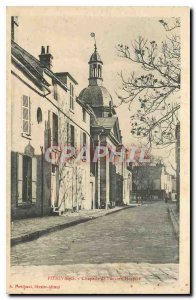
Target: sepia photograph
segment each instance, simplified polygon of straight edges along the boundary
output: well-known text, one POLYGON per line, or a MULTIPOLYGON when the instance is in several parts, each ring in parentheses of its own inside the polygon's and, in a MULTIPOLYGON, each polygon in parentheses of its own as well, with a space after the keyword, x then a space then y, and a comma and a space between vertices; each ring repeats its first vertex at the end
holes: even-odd
POLYGON ((19 7, 7 7, 7 239, 7 293, 12 294, 190 294, 190 288, 190 177, 189 155, 190 149, 190 98, 189 57, 190 11, 188 7, 19 7))

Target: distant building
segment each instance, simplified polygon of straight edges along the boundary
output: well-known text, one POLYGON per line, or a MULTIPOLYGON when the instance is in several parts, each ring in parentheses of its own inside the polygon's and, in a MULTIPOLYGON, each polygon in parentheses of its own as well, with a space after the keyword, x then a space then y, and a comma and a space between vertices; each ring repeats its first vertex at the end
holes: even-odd
POLYGON ((174 176, 172 176, 172 201, 176 201, 177 200, 176 187, 176 177, 174 176))
POLYGON ((132 182, 131 171, 127 168, 127 164, 124 157, 123 161, 118 160, 119 154, 116 152, 120 152, 123 149, 121 132, 117 115, 113 104, 113 100, 109 92, 103 85, 103 79, 102 75, 103 71, 103 62, 97 50, 96 43, 95 45, 95 49, 89 60, 89 85, 80 92, 79 97, 80 101, 90 107, 92 111, 91 122, 91 149, 95 149, 96 146, 107 147, 109 155, 106 157, 101 157, 97 163, 91 163, 91 172, 95 177, 96 194, 95 195, 96 202, 94 207, 101 208, 113 207, 116 205, 130 204, 130 193, 132 182), (108 157, 112 154, 114 158, 112 162, 109 161, 108 157))
POLYGON ((139 201, 140 200, 144 201, 153 200, 160 200, 171 199, 172 193, 172 176, 166 172, 165 166, 161 164, 158 164, 154 165, 150 165, 134 166, 133 169, 133 189, 132 196, 133 200, 139 201))

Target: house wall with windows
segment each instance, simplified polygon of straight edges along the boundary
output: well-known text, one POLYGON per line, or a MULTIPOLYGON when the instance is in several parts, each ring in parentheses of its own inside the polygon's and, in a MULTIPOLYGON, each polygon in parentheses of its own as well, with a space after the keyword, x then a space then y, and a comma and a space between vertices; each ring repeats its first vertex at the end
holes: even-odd
POLYGON ((58 88, 58 104, 60 109, 59 114, 59 146, 62 150, 66 148, 66 146, 71 146, 75 148, 74 156, 67 159, 65 157, 65 163, 60 163, 58 167, 59 185, 59 191, 57 207, 61 211, 87 209, 91 209, 91 203, 94 198, 89 188, 90 182, 90 163, 85 157, 81 160, 79 155, 86 154, 82 152, 83 145, 84 146, 90 147, 90 115, 86 108, 81 105, 78 102, 76 98, 76 83, 74 79, 70 79, 70 74, 64 71, 60 77, 63 82, 65 82, 69 90, 66 92, 59 87, 58 88))
POLYGON ((32 216, 36 216, 49 213, 51 209, 50 200, 50 180, 47 176, 50 170, 50 165, 44 160, 43 153, 47 143, 46 138, 48 128, 48 119, 49 111, 58 114, 57 108, 50 102, 45 100, 42 95, 42 91, 29 79, 19 70, 12 64, 11 88, 11 148, 12 152, 11 156, 12 196, 11 202, 12 212, 12 218, 18 218, 32 216))
MULTIPOLYGON (((12 191, 11 196, 12 218, 19 218, 46 215, 57 212, 61 213, 68 210, 90 209, 94 196, 89 188, 89 184, 94 182, 90 176, 90 163, 85 160, 77 161, 76 157, 82 146, 90 144, 90 114, 86 106, 82 105, 77 101, 75 89, 76 82, 69 73, 65 72, 65 76, 66 83, 48 68, 43 66, 40 62, 17 44, 12 41, 11 98, 11 183, 12 191), (72 144, 75 148, 76 152, 72 159, 63 163, 59 162, 66 146, 72 144), (67 87, 71 85, 71 90, 67 87)), ((45 51, 42 46, 42 59, 45 51)))

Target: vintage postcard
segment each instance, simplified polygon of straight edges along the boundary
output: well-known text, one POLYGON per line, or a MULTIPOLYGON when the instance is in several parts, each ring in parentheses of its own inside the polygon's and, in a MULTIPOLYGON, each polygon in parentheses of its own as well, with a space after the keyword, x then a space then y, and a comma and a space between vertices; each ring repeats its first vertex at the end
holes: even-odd
POLYGON ((7 7, 7 293, 12 294, 190 294, 190 108, 190 24, 190 9, 186 7, 7 7))

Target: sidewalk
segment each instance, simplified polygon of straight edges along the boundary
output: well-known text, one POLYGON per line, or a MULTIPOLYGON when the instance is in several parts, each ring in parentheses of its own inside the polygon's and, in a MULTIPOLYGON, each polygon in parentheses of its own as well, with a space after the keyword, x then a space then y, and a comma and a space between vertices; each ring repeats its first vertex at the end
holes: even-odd
POLYGON ((168 210, 169 214, 173 227, 175 234, 178 240, 179 238, 179 212, 177 210, 176 204, 174 203, 170 203, 168 206, 168 210))
POLYGON ((11 246, 36 239, 45 234, 59 230, 95 219, 103 216, 118 212, 118 211, 137 206, 133 204, 128 206, 121 207, 117 207, 108 210, 100 209, 86 211, 82 211, 73 213, 68 213, 61 216, 47 216, 38 218, 34 218, 18 220, 13 221, 11 225, 11 246))

